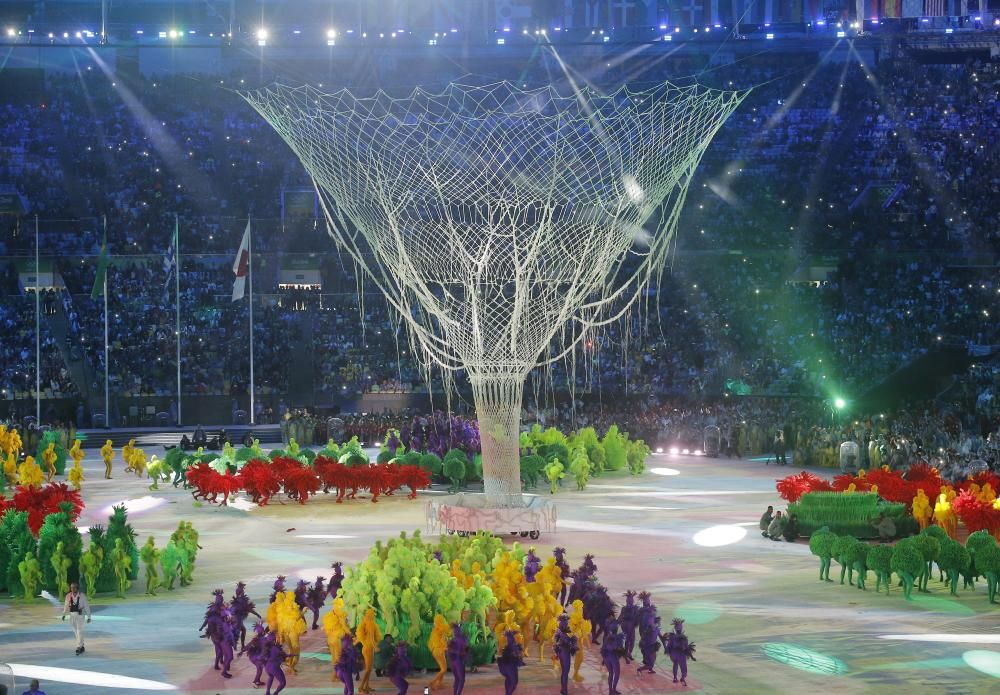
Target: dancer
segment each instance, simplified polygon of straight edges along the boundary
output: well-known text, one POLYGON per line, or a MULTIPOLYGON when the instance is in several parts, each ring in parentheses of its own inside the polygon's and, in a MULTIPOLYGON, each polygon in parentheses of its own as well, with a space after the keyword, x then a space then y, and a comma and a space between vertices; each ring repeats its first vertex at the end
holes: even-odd
MULTIPOLYGON (((440 614, 436 614, 430 636, 427 645, 432 657, 438 666, 438 672, 428 685, 431 690, 441 687, 445 675, 447 671, 447 664, 446 655, 448 643, 448 639, 451 634, 451 629, 446 620, 440 614)), ((513 617, 513 610, 506 613, 513 617)))
POLYGON ((569 586, 569 581, 571 577, 571 570, 565 558, 565 548, 559 547, 553 548, 553 554, 556 564, 561 571, 561 577, 563 581, 560 589, 559 598, 560 604, 565 605, 569 586))
POLYGON ((56 473, 56 469, 55 464, 58 457, 55 451, 55 442, 50 442, 42 454, 42 459, 46 467, 46 482, 51 482, 56 473))
POLYGON ((57 591, 59 595, 64 595, 69 592, 68 571, 71 565, 71 559, 65 555, 64 541, 59 541, 50 559, 50 563, 55 572, 57 591))
POLYGON ((313 619, 311 629, 316 630, 319 626, 319 613, 325 602, 327 590, 324 584, 325 578, 321 576, 316 579, 314 584, 308 588, 306 595, 306 604, 308 608, 313 614, 313 619))
POLYGON ((568 695, 568 683, 572 659, 578 648, 577 638, 571 633, 569 626, 569 616, 564 614, 559 617, 559 624, 553 642, 553 652, 558 662, 560 681, 560 695, 568 695))
POLYGON ((79 585, 75 582, 70 584, 70 589, 65 597, 62 616, 64 622, 68 613, 76 642, 76 656, 85 653, 84 632, 84 622, 91 623, 91 610, 86 595, 79 591, 79 585))
POLYGON ((286 684, 286 678, 282 670, 282 666, 288 656, 276 638, 273 637, 268 640, 267 649, 268 649, 265 664, 265 669, 268 675, 265 695, 278 695, 284 688, 286 684), (278 681, 278 687, 274 690, 271 689, 274 681, 278 681))
POLYGON ((695 647, 694 643, 689 643, 687 635, 683 631, 684 619, 674 618, 672 622, 674 627, 673 631, 662 636, 664 650, 672 660, 673 682, 678 683, 678 667, 681 675, 680 681, 682 685, 687 686, 686 680, 687 670, 687 658, 696 661, 694 655, 695 647))
POLYGON ((215 651, 214 670, 221 670, 221 675, 227 679, 232 677, 229 668, 233 659, 235 636, 231 623, 231 614, 224 601, 222 590, 215 590, 214 599, 206 611, 204 620, 200 629, 204 631, 203 637, 211 640, 215 651))
POLYGON ((639 608, 634 601, 636 593, 632 589, 625 592, 625 604, 620 610, 618 623, 622 631, 624 638, 624 657, 627 665, 632 662, 638 624, 639 612, 639 608))
POLYGON ((408 676, 412 666, 407 653, 407 644, 404 640, 395 644, 395 650, 387 665, 386 672, 390 681, 397 689, 397 695, 406 695, 408 690, 409 684, 406 678, 408 676))
POLYGON ((114 547, 111 554, 111 562, 116 578, 117 598, 126 598, 126 593, 130 585, 131 558, 128 552, 124 547, 123 542, 121 538, 116 538, 114 547))
POLYGON ((642 665, 637 670, 638 675, 645 671, 653 675, 657 654, 660 647, 660 633, 659 628, 660 622, 660 618, 651 614, 647 614, 639 627, 639 646, 642 657, 642 665))
POLYGON ((330 568, 334 570, 327 586, 328 593, 331 599, 335 599, 338 593, 344 579, 344 575, 342 571, 342 562, 333 562, 330 568))
POLYGON ((155 547, 154 537, 150 536, 145 544, 140 550, 140 557, 144 565, 146 576, 146 595, 156 595, 156 590, 159 585, 159 578, 157 568, 162 552, 155 547))
POLYGON ((18 570, 23 590, 25 600, 32 600, 38 595, 39 587, 43 582, 43 577, 39 561, 29 552, 25 554, 24 560, 18 562, 18 570))
POLYGON ((250 661, 256 668, 256 672, 251 684, 255 687, 265 685, 261 679, 269 651, 268 637, 271 636, 263 622, 257 621, 253 627, 254 635, 249 644, 242 646, 239 655, 247 654, 250 661))
POLYGON ((84 472, 81 463, 85 455, 81 448, 81 440, 75 439, 72 447, 68 453, 74 462, 67 475, 68 480, 78 492, 81 488, 81 484, 84 479, 84 472))
POLYGON ((460 623, 454 623, 452 627, 452 637, 447 648, 448 662, 451 668, 454 680, 453 695, 462 695, 464 688, 466 674, 465 673, 470 649, 468 641, 463 631, 460 623))
POLYGON ((111 479, 112 465, 114 458, 114 450, 112 446, 112 442, 109 438, 99 451, 106 467, 105 478, 107 479, 111 479))
POLYGON ((374 665, 374 654, 376 646, 382 635, 375 621, 375 612, 374 608, 368 608, 365 612, 364 616, 357 629, 357 640, 362 646, 362 655, 364 662, 364 672, 359 688, 362 693, 371 693, 370 678, 374 665))
POLYGON ((517 688, 519 677, 519 670, 524 664, 524 650, 518 642, 516 632, 507 629, 504 633, 504 644, 496 659, 499 672, 504 678, 504 685, 505 695, 512 695, 517 688))
MULTIPOLYGON (((348 624, 348 618, 343 599, 338 597, 334 600, 332 608, 323 618, 323 628, 326 635, 327 643, 331 656, 331 661, 334 665, 339 661, 342 638, 351 633, 348 624)), ((337 675, 335 671, 331 679, 337 681, 337 675)))
POLYGON ((570 616, 569 625, 571 633, 576 637, 578 648, 574 656, 574 665, 572 679, 576 682, 582 682, 584 679, 579 673, 583 660, 586 647, 590 646, 591 633, 592 629, 591 622, 583 617, 583 602, 578 600, 573 602, 572 606, 573 612, 570 616))
POLYGON ((620 677, 622 656, 628 657, 625 648, 625 636, 619 629, 618 621, 610 619, 605 627, 605 637, 600 650, 602 662, 608 673, 608 679, 609 695, 620 695, 617 688, 620 677))
POLYGON ((245 648, 245 642, 246 632, 245 621, 251 614, 255 616, 260 620, 262 617, 255 609, 255 604, 245 592, 246 584, 242 581, 237 583, 234 596, 231 598, 230 605, 233 615, 240 642, 241 649, 245 648))
POLYGON ((336 676, 344 685, 343 695, 354 695, 354 679, 355 675, 359 670, 359 658, 358 651, 354 644, 352 637, 348 634, 341 637, 340 656, 334 666, 336 676))

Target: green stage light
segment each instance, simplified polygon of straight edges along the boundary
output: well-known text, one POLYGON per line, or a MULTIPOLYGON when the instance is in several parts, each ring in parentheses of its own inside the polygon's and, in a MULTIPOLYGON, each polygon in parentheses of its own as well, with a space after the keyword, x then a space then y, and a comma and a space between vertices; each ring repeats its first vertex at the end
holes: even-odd
POLYGON ((846 401, 842 398, 837 397, 834 401, 834 405, 836 409, 841 410, 846 407, 846 401))
POLYGON ((762 649, 766 656, 776 661, 807 672, 823 675, 841 675, 848 672, 848 667, 844 662, 838 659, 797 645, 786 643, 763 643, 762 649))

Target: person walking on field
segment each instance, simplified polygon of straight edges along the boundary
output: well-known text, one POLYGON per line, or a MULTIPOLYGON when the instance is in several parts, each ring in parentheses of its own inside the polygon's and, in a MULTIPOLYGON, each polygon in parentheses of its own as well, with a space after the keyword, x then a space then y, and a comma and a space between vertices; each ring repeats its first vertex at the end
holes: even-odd
POLYGON ((76 654, 79 655, 85 652, 84 637, 84 621, 91 622, 91 610, 86 595, 79 591, 78 583, 71 583, 70 589, 65 598, 62 618, 64 622, 68 613, 76 640, 76 654))

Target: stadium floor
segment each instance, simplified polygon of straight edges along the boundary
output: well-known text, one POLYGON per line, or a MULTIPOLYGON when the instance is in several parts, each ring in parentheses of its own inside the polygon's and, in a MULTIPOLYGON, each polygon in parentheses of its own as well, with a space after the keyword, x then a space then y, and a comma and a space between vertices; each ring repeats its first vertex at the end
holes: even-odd
MULTIPOLYGON (((906 602, 897 587, 891 596, 818 581, 818 563, 805 544, 776 543, 761 538, 756 523, 766 505, 781 503, 774 490, 774 478, 791 470, 764 466, 762 462, 653 455, 644 476, 614 475, 594 479, 585 492, 565 490, 557 496, 559 532, 545 535, 535 544, 544 558, 555 545, 565 546, 574 568, 586 551, 595 554, 600 578, 617 599, 628 588, 651 590, 666 628, 673 616, 683 617, 698 660, 690 665, 689 688, 671 683, 668 661, 660 654, 657 675, 636 676, 633 668, 623 667, 621 693, 666 693, 685 690, 712 693, 987 693, 1000 686, 1000 611, 987 603, 984 584, 956 599, 935 579, 929 593, 906 602)), ((39 673, 47 695, 147 692, 169 684, 186 693, 250 693, 252 669, 244 657, 234 662, 234 678, 225 682, 212 668, 212 646, 197 633, 213 588, 223 588, 229 596, 237 579, 244 581, 262 613, 275 575, 313 579, 337 559, 349 564, 364 558, 373 541, 424 526, 426 493, 413 502, 396 496, 373 505, 364 500, 338 505, 323 495, 306 505, 273 503, 265 508, 194 506, 190 494, 169 487, 157 494, 117 464, 114 480, 106 481, 96 452, 88 452, 84 496, 87 506, 78 526, 104 522, 111 505, 127 499, 140 545, 152 533, 161 547, 180 519, 193 521, 201 536, 194 586, 144 598, 142 580, 135 582, 127 600, 96 599, 84 657, 75 657, 70 626, 59 621, 59 608, 47 601, 0 600, 0 662, 16 664, 18 693, 38 666, 71 671, 39 673), (149 680, 145 688, 121 687, 120 676, 149 680)), ((342 692, 334 682, 321 629, 303 638, 303 658, 297 675, 289 675, 288 695, 342 692)), ((533 656, 521 673, 520 693, 558 693, 558 680, 533 656)), ((607 692, 596 647, 589 650, 582 673, 586 680, 569 688, 580 695, 607 692)), ((492 666, 468 676, 466 694, 502 693, 502 680, 492 666)), ((410 693, 420 693, 429 676, 413 675, 410 693)), ((374 679, 376 692, 394 692, 387 680, 374 679)))

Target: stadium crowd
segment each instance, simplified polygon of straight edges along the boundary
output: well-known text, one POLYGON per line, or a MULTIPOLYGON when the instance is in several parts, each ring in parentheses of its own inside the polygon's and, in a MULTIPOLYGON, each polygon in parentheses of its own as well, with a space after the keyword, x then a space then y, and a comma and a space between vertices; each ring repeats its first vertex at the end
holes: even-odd
MULTIPOLYGON (((811 398, 837 389, 858 393, 940 345, 959 345, 986 358, 951 390, 967 419, 985 410, 995 415, 998 368, 988 357, 997 343, 1000 282, 994 255, 1000 229, 1000 148, 991 147, 987 135, 1000 129, 997 63, 927 66, 891 59, 871 67, 852 62, 815 65, 804 71, 762 59, 710 70, 702 80, 723 87, 758 86, 708 148, 683 212, 674 263, 657 288, 656 301, 580 344, 577 369, 556 368, 543 379, 561 391, 571 383, 577 393, 633 393, 658 405, 630 413, 574 409, 576 420, 597 425, 628 416, 631 428, 665 439, 691 439, 713 419, 732 449, 763 454, 778 430, 797 428, 794 439, 812 452, 839 438, 829 414, 785 400, 702 409, 675 404, 744 393, 811 398)), ((29 208, 23 216, 0 216, 0 252, 10 261, 0 311, 5 333, 0 358, 3 391, 8 400, 33 389, 34 302, 24 291, 17 257, 35 253, 30 216, 41 217, 40 249, 55 264, 59 300, 46 294, 42 363, 45 394, 74 396, 91 388, 103 369, 103 299, 90 297, 103 240, 114 257, 108 274, 111 377, 116 395, 175 394, 175 310, 168 255, 176 216, 181 230, 180 311, 183 392, 244 398, 248 387, 248 303, 230 301, 231 265, 249 213, 258 221, 255 236, 255 371, 258 394, 295 398, 289 390, 307 384, 329 405, 364 392, 413 392, 427 388, 400 324, 371 289, 358 299, 355 272, 311 221, 283 217, 281 190, 309 184, 289 148, 227 87, 242 82, 238 76, 220 80, 194 75, 117 80, 89 66, 77 76, 48 75, 41 91, 0 104, 0 185, 13 184, 29 208), (301 251, 322 254, 322 290, 317 298, 277 288, 281 255, 301 251)), ((921 439, 973 452, 984 445, 927 436, 921 439)), ((915 440, 916 415, 897 434, 915 440)), ((664 77, 687 66, 663 62, 664 77)), ((984 443, 989 430, 968 426, 984 443)))

